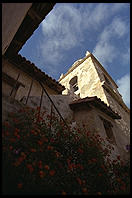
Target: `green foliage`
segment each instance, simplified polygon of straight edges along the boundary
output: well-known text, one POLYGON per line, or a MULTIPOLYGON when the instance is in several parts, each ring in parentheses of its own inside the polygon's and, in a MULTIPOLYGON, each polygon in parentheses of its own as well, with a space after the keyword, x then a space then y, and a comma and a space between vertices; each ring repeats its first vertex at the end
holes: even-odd
POLYGON ((130 189, 129 188, 130 181, 129 180, 129 163, 125 164, 119 159, 119 155, 115 162, 109 159, 106 164, 105 160, 109 156, 113 146, 105 144, 105 140, 96 133, 91 133, 83 129, 66 127, 63 122, 59 121, 54 115, 50 116, 44 112, 40 114, 38 107, 36 110, 29 108, 25 108, 16 113, 11 113, 9 121, 3 122, 2 131, 2 135, 3 153, 2 157, 3 189, 3 194, 27 194, 60 195, 58 194, 66 195, 90 195, 129 194, 130 189))

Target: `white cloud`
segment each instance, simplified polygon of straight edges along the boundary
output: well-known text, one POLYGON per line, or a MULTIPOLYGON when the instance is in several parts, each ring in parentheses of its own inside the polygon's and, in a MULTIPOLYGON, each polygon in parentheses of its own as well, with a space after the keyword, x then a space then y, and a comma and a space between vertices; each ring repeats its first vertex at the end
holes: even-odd
POLYGON ((127 31, 127 27, 126 23, 119 18, 115 18, 112 23, 111 27, 111 31, 114 31, 115 35, 116 33, 118 37, 120 37, 124 36, 127 31))
MULTIPOLYGON (((115 13, 122 9, 124 4, 115 4, 117 3, 111 4, 107 3, 91 4, 93 3, 75 4, 62 3, 60 4, 56 4, 52 11, 48 14, 44 21, 41 24, 43 36, 40 46, 40 51, 45 61, 46 62, 53 65, 61 62, 65 55, 67 50, 69 50, 75 47, 81 46, 85 38, 84 33, 86 31, 91 34, 93 30, 100 31, 99 27, 103 24, 104 25, 107 19, 115 13)), ((116 18, 114 22, 110 26, 106 27, 100 36, 99 41, 95 47, 94 52, 97 58, 103 57, 103 63, 110 62, 115 58, 114 54, 116 51, 115 46, 112 46, 109 41, 113 34, 113 32, 118 36, 123 36, 125 33, 125 26, 124 22, 120 19, 116 18)))
POLYGON ((125 75, 119 79, 117 80, 117 84, 119 88, 118 89, 118 90, 122 96, 125 103, 129 108, 130 104, 130 76, 131 75, 127 74, 125 75))
POLYGON ((129 64, 130 64, 130 48, 129 48, 122 54, 122 58, 124 65, 129 64))
POLYGON ((51 64, 59 62, 62 60, 63 56, 62 50, 66 50, 70 49, 79 44, 78 40, 78 36, 80 38, 80 42, 83 40, 81 34, 82 34, 81 29, 81 21, 80 12, 75 8, 71 6, 66 4, 62 4, 56 8, 54 12, 50 12, 52 13, 46 17, 48 18, 42 22, 42 29, 43 33, 46 38, 42 44, 41 45, 42 54, 46 59, 51 64))
POLYGON ((119 18, 115 17, 112 22, 111 24, 106 26, 103 31, 99 36, 98 41, 93 51, 93 54, 99 59, 102 64, 104 64, 104 67, 107 67, 107 63, 111 63, 118 55, 119 53, 115 44, 116 43, 111 41, 115 39, 119 39, 124 36, 127 32, 127 27, 126 23, 119 18))
POLYGON ((92 10, 94 11, 91 11, 89 19, 89 24, 87 25, 91 24, 90 25, 92 24, 93 28, 97 28, 97 26, 109 17, 108 13, 109 9, 109 4, 104 4, 100 3, 92 10))
POLYGON ((113 46, 106 42, 99 42, 96 46, 96 47, 93 53, 99 60, 103 65, 106 69, 107 66, 107 63, 111 63, 116 56, 116 48, 113 46))

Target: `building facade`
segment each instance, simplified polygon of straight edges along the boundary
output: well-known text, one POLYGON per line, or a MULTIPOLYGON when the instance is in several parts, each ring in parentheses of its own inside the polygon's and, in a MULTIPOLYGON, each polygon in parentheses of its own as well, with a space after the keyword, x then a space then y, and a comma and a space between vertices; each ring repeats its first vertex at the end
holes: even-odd
MULTIPOLYGON (((10 3, 3 3, 2 6, 2 118, 6 119, 9 111, 15 110, 17 105, 17 101, 22 101, 26 104, 33 107, 37 106, 41 106, 43 110, 48 110, 49 114, 54 103, 58 110, 65 120, 66 120, 70 123, 75 123, 78 125, 85 124, 87 130, 100 133, 103 137, 107 137, 109 142, 115 146, 115 152, 121 154, 122 158, 127 159, 129 155, 124 147, 130 143, 130 114, 129 110, 122 100, 122 97, 118 91, 117 85, 95 57, 91 53, 87 52, 85 57, 76 61, 68 71, 68 72, 60 77, 59 82, 56 81, 37 68, 34 64, 22 57, 18 54, 20 50, 49 12, 53 9, 54 3, 10 3), (47 96, 43 91, 41 84, 50 96, 50 99, 47 96), (15 103, 10 102, 12 98, 15 99, 15 103)), ((52 110, 56 112, 54 108, 52 110)))
POLYGON ((127 155, 125 152, 125 145, 130 144, 130 112, 128 108, 124 103, 122 97, 117 89, 118 87, 111 77, 106 71, 96 58, 89 52, 87 52, 85 57, 76 61, 70 68, 67 73, 60 76, 59 82, 67 88, 61 93, 66 95, 72 92, 72 94, 81 99, 74 99, 77 104, 76 108, 74 108, 74 117, 77 122, 80 123, 83 121, 87 126, 87 128, 93 131, 97 131, 102 133, 104 137, 112 133, 112 137, 114 137, 120 151, 120 153, 125 153, 122 155, 127 155), (117 113, 120 118, 116 118, 106 115, 106 110, 102 109, 99 113, 98 107, 94 105, 94 108, 90 108, 93 107, 87 99, 87 104, 91 105, 88 111, 85 102, 85 107, 77 107, 84 103, 83 99, 90 98, 97 97, 103 103, 107 106, 107 110, 110 108, 114 113, 117 113), (80 101, 79 103, 76 101, 80 101), (94 117, 91 116, 94 115, 94 117))

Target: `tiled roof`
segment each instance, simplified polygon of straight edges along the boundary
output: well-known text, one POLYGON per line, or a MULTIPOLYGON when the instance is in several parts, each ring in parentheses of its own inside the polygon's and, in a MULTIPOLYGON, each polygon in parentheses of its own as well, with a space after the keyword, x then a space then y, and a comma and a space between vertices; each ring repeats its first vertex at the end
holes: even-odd
POLYGON ((7 55, 3 56, 10 61, 9 62, 13 63, 15 66, 22 70, 26 73, 27 73, 31 76, 36 78, 36 80, 38 79, 42 82, 43 82, 49 87, 52 89, 53 89, 59 93, 60 93, 66 88, 63 86, 58 82, 54 79, 53 79, 44 72, 39 69, 34 63, 32 63, 24 57, 23 57, 19 54, 14 55, 16 56, 8 56, 10 55, 6 56, 7 55))
POLYGON ((90 104, 94 106, 102 111, 113 118, 114 119, 121 119, 121 117, 111 109, 111 107, 106 105, 102 100, 101 102, 101 99, 96 96, 92 96, 94 97, 88 97, 81 99, 76 100, 69 104, 70 108, 73 110, 75 110, 77 106, 84 104, 90 104))

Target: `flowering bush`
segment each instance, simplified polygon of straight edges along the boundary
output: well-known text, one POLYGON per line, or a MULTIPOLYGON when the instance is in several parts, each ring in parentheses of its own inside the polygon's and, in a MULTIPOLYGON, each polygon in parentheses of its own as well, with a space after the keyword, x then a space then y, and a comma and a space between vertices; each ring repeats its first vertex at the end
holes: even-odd
POLYGON ((36 110, 28 107, 21 109, 16 113, 11 113, 10 120, 3 123, 2 130, 3 146, 2 165, 3 181, 3 194, 37 194, 50 195, 54 194, 59 195, 59 194, 66 195, 89 195, 129 194, 129 164, 124 164, 121 160, 119 155, 117 159, 113 161, 109 158, 112 149, 113 149, 111 145, 106 145, 104 139, 97 133, 91 133, 83 129, 76 128, 72 129, 64 125, 64 123, 58 120, 54 115, 50 116, 44 112, 40 114, 40 110, 38 107, 36 110))

